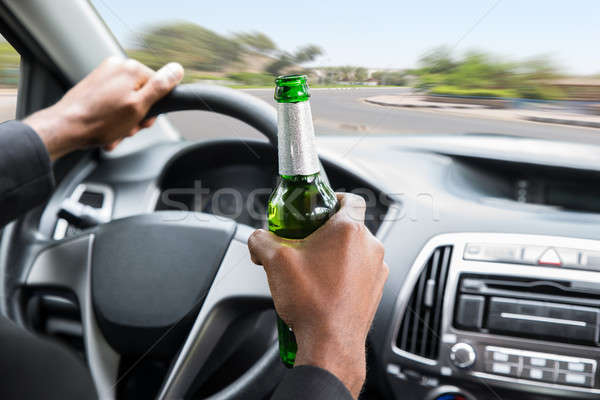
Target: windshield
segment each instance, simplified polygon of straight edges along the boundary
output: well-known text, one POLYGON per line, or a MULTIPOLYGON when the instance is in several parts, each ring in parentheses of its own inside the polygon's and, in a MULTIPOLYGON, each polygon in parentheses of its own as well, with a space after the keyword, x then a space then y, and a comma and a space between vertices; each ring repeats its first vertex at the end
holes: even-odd
MULTIPOLYGON (((312 91, 311 101, 317 134, 356 135, 360 136, 435 133, 493 133, 576 141, 594 141, 600 127, 600 53, 595 50, 600 32, 600 3, 596 1, 557 2, 539 1, 518 2, 513 0, 433 2, 372 1, 368 2, 315 1, 291 2, 226 0, 218 2, 138 0, 92 0, 93 4, 129 55, 156 69, 174 59, 186 68, 185 82, 200 82, 235 87, 272 102, 275 76, 289 73, 307 74, 312 91)), ((190 139, 251 134, 249 128, 223 118, 178 113, 171 118, 182 134, 190 139), (198 117, 203 119, 202 125, 195 124, 198 117)))

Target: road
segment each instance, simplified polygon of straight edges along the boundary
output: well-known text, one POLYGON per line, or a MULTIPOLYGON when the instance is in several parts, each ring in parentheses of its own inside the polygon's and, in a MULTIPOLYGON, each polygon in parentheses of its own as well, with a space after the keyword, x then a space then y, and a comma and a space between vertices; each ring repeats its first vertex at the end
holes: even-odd
MULTIPOLYGON (((311 100, 317 135, 357 135, 362 137, 383 134, 492 133, 600 144, 600 129, 584 128, 529 122, 478 118, 447 114, 437 111, 423 111, 379 106, 365 103, 364 98, 384 94, 406 93, 408 89, 402 88, 351 88, 347 89, 313 89, 311 100)), ((169 118, 184 136, 189 139, 233 137, 244 138, 248 137, 263 138, 258 132, 242 123, 231 118, 206 112, 189 111, 170 114, 169 118)), ((0 121, 11 118, 14 112, 15 96, 0 92, 0 121)), ((248 89, 247 92, 273 104, 271 89, 248 89)))
MULTIPOLYGON (((469 133, 484 133, 503 134, 600 144, 600 129, 585 128, 529 122, 478 118, 447 114, 435 110, 425 111, 380 106, 364 103, 363 98, 384 94, 407 93, 407 88, 350 88, 348 89, 312 89, 311 103, 317 134, 353 135, 408 134, 469 133)), ((206 137, 261 137, 256 131, 231 118, 196 112, 173 113, 170 118, 174 124, 186 138, 195 139, 206 137)), ((272 90, 264 89, 249 89, 245 91, 273 104, 272 90)))

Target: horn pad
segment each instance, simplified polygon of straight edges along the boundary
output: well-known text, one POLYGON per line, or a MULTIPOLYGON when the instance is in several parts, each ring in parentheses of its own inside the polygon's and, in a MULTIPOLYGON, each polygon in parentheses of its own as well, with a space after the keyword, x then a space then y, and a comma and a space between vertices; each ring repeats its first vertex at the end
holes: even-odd
POLYGON ((136 216, 115 221, 101 226, 95 232, 92 256, 92 269, 91 291, 93 306, 100 329, 111 346, 121 354, 140 354, 149 351, 164 355, 174 354, 187 334, 195 317, 203 302, 236 229, 236 222, 201 213, 167 211, 136 216))

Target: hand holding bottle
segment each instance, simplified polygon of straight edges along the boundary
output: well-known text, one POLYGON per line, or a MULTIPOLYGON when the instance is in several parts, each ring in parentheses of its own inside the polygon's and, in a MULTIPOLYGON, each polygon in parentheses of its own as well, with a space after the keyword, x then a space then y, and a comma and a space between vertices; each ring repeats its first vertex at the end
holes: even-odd
POLYGON ((320 228, 304 239, 295 240, 285 239, 264 230, 257 230, 250 238, 248 243, 253 262, 264 266, 277 313, 294 331, 298 345, 298 351, 295 365, 313 365, 326 369, 335 375, 346 385, 353 395, 357 397, 365 378, 365 341, 382 294, 383 286, 388 276, 388 268, 383 260, 384 250, 381 244, 364 225, 365 202, 360 196, 346 194, 338 194, 340 209, 320 228))

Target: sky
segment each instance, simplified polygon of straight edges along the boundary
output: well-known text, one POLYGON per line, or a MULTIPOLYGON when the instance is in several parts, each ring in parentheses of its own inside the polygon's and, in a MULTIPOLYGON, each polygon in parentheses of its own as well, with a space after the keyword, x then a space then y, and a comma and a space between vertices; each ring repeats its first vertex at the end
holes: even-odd
POLYGON ((373 68, 409 68, 417 65, 419 57, 427 51, 440 45, 449 45, 457 55, 473 49, 491 52, 510 60, 519 60, 539 55, 548 55, 566 72, 576 74, 600 74, 600 0, 574 0, 570 1, 548 0, 421 0, 417 1, 387 0, 338 1, 334 0, 276 1, 224 0, 210 2, 199 0, 91 0, 95 7, 124 47, 130 47, 140 31, 154 24, 167 21, 191 21, 221 34, 244 31, 260 31, 272 38, 281 49, 291 51, 302 44, 313 43, 322 46, 326 54, 315 61, 316 65, 358 65, 373 68))

